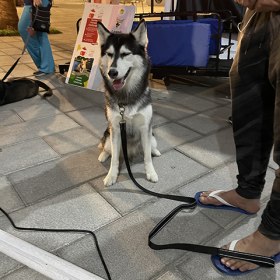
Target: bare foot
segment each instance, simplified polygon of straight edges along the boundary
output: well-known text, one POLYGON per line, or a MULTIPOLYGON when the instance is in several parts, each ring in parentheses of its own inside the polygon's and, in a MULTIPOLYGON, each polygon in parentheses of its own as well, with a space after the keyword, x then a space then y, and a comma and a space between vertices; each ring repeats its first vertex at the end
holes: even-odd
MULTIPOLYGON (((271 257, 279 253, 280 251, 280 240, 272 240, 266 237, 258 231, 257 231, 252 234, 238 241, 236 245, 234 250, 237 251, 249 253, 271 257)), ((228 258, 224 257, 226 258, 221 258, 221 263, 233 270, 239 270, 243 272, 245 271, 252 270, 258 268, 258 266, 252 263, 235 259, 228 258)), ((222 247, 228 249, 229 245, 222 247)))
MULTIPOLYGON (((246 211, 253 214, 258 212, 260 209, 260 200, 258 199, 247 199, 242 197, 234 190, 229 190, 231 191, 226 191, 218 193, 217 195, 233 206, 237 207, 246 211)), ((209 194, 213 191, 208 191, 210 192, 202 192, 199 199, 202 204, 219 205, 223 205, 223 203, 222 203, 213 197, 209 197, 209 194)))

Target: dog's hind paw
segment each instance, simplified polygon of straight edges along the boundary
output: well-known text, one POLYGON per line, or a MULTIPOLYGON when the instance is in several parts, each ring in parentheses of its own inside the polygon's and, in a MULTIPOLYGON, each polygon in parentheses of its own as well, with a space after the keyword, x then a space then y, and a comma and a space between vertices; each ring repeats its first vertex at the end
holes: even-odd
POLYGON ((108 159, 109 155, 110 154, 105 151, 102 151, 99 156, 98 159, 99 162, 104 162, 108 159))
POLYGON ((147 175, 147 180, 148 180, 155 183, 158 182, 158 176, 156 172, 154 171, 152 172, 147 172, 146 177, 147 175))

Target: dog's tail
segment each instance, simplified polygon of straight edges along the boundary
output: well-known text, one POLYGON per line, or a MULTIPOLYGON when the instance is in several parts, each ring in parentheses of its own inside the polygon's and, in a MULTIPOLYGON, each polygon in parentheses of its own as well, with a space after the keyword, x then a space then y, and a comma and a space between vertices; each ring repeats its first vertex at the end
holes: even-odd
POLYGON ((42 95, 42 99, 43 98, 49 97, 53 95, 52 89, 46 84, 43 82, 39 80, 34 80, 34 81, 37 85, 47 91, 42 95))

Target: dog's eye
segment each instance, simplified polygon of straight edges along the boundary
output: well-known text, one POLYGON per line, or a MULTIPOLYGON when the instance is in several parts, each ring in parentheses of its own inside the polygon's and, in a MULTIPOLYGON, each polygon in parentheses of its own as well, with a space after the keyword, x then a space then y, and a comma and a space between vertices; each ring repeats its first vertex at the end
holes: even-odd
POLYGON ((109 56, 111 59, 113 57, 113 53, 111 53, 108 52, 106 53, 108 57, 109 56))
POLYGON ((131 54, 130 52, 125 52, 127 53, 122 53, 119 55, 123 58, 131 54))

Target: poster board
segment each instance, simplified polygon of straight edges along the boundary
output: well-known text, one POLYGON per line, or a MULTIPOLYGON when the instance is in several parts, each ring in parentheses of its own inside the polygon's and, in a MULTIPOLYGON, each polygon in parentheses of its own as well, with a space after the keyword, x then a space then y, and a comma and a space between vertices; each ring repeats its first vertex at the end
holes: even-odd
POLYGON ((89 3, 85 3, 84 10, 72 57, 66 79, 65 83, 72 85, 94 90, 99 91, 104 91, 103 81, 99 69, 100 47, 98 44, 97 21, 101 21, 111 32, 127 33, 131 31, 133 21, 135 13, 135 6, 131 5, 130 6, 120 5, 105 4, 89 3))

